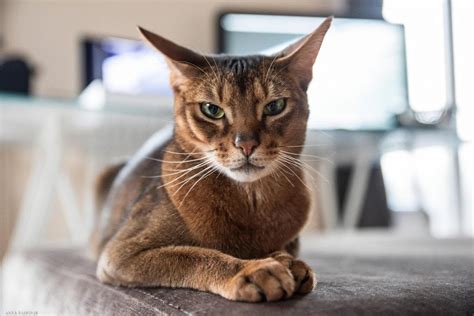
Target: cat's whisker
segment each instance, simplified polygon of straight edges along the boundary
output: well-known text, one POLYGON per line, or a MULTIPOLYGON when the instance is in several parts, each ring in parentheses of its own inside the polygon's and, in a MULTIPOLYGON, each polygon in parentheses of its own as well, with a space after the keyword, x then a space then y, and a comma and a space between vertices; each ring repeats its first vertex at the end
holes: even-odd
POLYGON ((221 80, 222 83, 222 78, 225 76, 223 76, 221 67, 219 67, 214 57, 215 56, 210 55, 210 56, 212 59, 216 68, 219 73, 219 77, 221 80))
MULTIPOLYGON (((278 181, 279 179, 280 178, 276 176, 276 171, 275 169, 271 171, 269 175, 274 179, 276 180, 274 181, 278 181)), ((262 179, 257 180, 260 182, 261 180, 262 179)))
POLYGON ((161 170, 166 171, 172 171, 172 173, 168 173, 167 175, 172 175, 176 174, 185 173, 185 172, 194 170, 207 164, 207 161, 202 161, 204 162, 201 162, 197 165, 192 166, 188 168, 180 169, 179 168, 167 169, 164 168, 161 170))
POLYGON ((191 177, 182 179, 182 180, 177 183, 176 183, 169 185, 168 184, 166 185, 169 189, 170 188, 178 186, 183 186, 189 182, 197 175, 199 175, 203 173, 207 168, 206 166, 206 169, 201 170, 196 174, 191 177))
MULTIPOLYGON (((295 171, 288 166, 285 162, 286 161, 281 161, 284 163, 280 165, 282 166, 292 173, 302 184, 310 190, 311 190, 305 182, 305 181, 301 179, 301 177, 297 175, 295 171)), ((297 168, 301 169, 302 168, 297 166, 297 168)), ((281 158, 280 156, 277 160, 281 158)))
POLYGON ((193 178, 200 176, 202 176, 214 168, 208 167, 207 168, 197 173, 197 174, 190 178, 185 181, 181 182, 181 186, 177 189, 175 193, 173 193, 173 196, 178 192, 186 185, 191 182, 193 178))
MULTIPOLYGON (((215 77, 215 79, 218 83, 220 81, 219 78, 219 77, 216 71, 212 65, 210 63, 208 59, 205 54, 202 54, 201 52, 201 54, 205 60, 206 62, 209 66, 215 77)), ((216 69, 218 68, 217 66, 216 69)))
POLYGON ((165 176, 169 176, 177 174, 181 174, 181 173, 189 171, 195 169, 195 167, 199 167, 199 164, 198 166, 194 166, 189 168, 183 169, 166 169, 164 168, 161 170, 166 171, 174 171, 171 173, 169 173, 165 175, 162 174, 149 176, 140 176, 143 178, 161 178, 165 176), (177 170, 179 171, 176 171, 177 170))
POLYGON ((207 159, 207 157, 203 157, 189 160, 164 160, 156 158, 150 157, 144 157, 147 159, 159 162, 165 163, 176 164, 180 164, 184 162, 190 162, 201 161, 207 159))
MULTIPOLYGON (((273 168, 272 168, 269 175, 273 177, 273 180, 274 178, 276 182, 277 181, 279 180, 279 177, 277 173, 278 169, 275 167, 273 168)), ((260 182, 261 182, 262 179, 257 180, 260 182)))
MULTIPOLYGON (((317 182, 316 180, 309 171, 309 170, 301 166, 290 163, 288 164, 290 164, 304 172, 304 174, 310 177, 310 179, 305 179, 304 183, 298 176, 297 176, 299 180, 303 183, 308 190, 312 191, 311 187, 310 187, 306 181, 309 181, 316 190, 320 193, 320 190, 317 184, 317 182)), ((293 173, 294 175, 294 172, 293 173)))
POLYGON ((195 166, 183 169, 166 169, 164 168, 161 170, 166 171, 174 171, 171 173, 169 173, 165 175, 161 174, 160 175, 146 176, 142 176, 142 178, 161 178, 166 176, 170 176, 174 175, 188 172, 193 170, 206 164, 204 163, 200 163, 200 164, 195 166))
POLYGON ((280 158, 294 165, 299 166, 302 168, 306 168, 307 167, 313 169, 315 172, 315 169, 310 165, 304 162, 300 159, 290 156, 283 154, 281 154, 280 158))
POLYGON ((210 75, 202 68, 190 62, 184 61, 182 61, 180 62, 191 66, 201 71, 208 79, 212 79, 210 75))
POLYGON ((265 76, 264 83, 267 84, 268 76, 276 59, 277 59, 278 55, 275 55, 273 59, 270 64, 269 68, 268 68, 265 76))
POLYGON ((173 187, 181 184, 187 180, 187 178, 185 178, 179 181, 178 180, 184 176, 186 176, 190 171, 189 171, 176 178, 169 182, 164 183, 157 187, 157 189, 159 189, 163 187, 173 187), (179 182, 177 183, 173 183, 177 181, 179 182))
MULTIPOLYGON (((275 169, 275 173, 277 174, 281 174, 289 183, 292 187, 295 187, 292 181, 289 180, 289 179, 284 172, 278 169, 275 169)), ((283 162, 277 160, 277 165, 279 165, 283 163, 283 162)))
MULTIPOLYGON (((204 161, 195 166, 175 172, 164 175, 152 176, 145 176, 143 177, 150 178, 158 178, 166 176, 170 176, 178 174, 182 174, 181 175, 167 183, 157 187, 158 189, 162 187, 166 186, 176 181, 185 176, 190 172, 194 170, 202 167, 208 164, 209 163, 208 161, 204 161)), ((165 171, 168 169, 164 169, 165 171)), ((171 169, 174 170, 176 169, 171 169)))
POLYGON ((324 144, 318 143, 320 144, 312 144, 294 145, 285 145, 277 146, 277 148, 293 148, 310 147, 319 147, 328 146, 328 144, 324 144))
POLYGON ((319 193, 321 192, 317 181, 313 176, 311 173, 311 171, 315 172, 317 176, 327 181, 320 173, 313 169, 314 170, 308 169, 312 167, 310 166, 306 166, 302 164, 297 164, 293 161, 291 161, 287 162, 293 165, 298 168, 299 168, 303 171, 305 171, 305 175, 309 176, 310 178, 309 180, 313 186, 319 193))
MULTIPOLYGON (((305 169, 305 166, 294 161, 288 160, 287 160, 283 157, 282 156, 282 160, 286 162, 286 163, 295 167, 296 168, 301 170, 302 171, 308 171, 306 167, 305 169)), ((315 181, 315 180, 312 174, 308 172, 307 174, 311 179, 315 181)))
MULTIPOLYGON (((193 152, 194 154, 195 148, 184 158, 183 162, 187 161, 189 157, 190 158, 192 154, 193 152)), ((177 167, 178 167, 182 164, 178 164, 177 167)))
MULTIPOLYGON (((166 187, 164 186, 171 188, 177 186, 182 185, 190 181, 188 180, 194 178, 195 175, 189 178, 186 178, 182 179, 176 183, 173 182, 175 182, 184 176, 188 175, 190 171, 167 183, 162 185, 159 187, 158 188, 162 187, 166 187)), ((198 172, 197 175, 201 174, 207 167, 205 169, 198 172)))
POLYGON ((199 154, 201 152, 193 152, 195 151, 189 152, 178 152, 166 150, 162 151, 165 152, 177 155, 189 155, 195 153, 195 154, 199 154))
POLYGON ((298 165, 302 168, 306 169, 307 171, 311 171, 328 183, 330 182, 317 170, 314 167, 303 161, 294 157, 283 154, 281 154, 281 158, 287 160, 290 164, 290 162, 294 164, 298 165))
POLYGON ((281 152, 288 155, 299 156, 314 158, 317 160, 303 159, 299 158, 300 160, 305 161, 317 161, 322 160, 320 161, 325 161, 333 165, 334 165, 334 162, 327 158, 318 156, 317 155, 305 154, 294 153, 282 150, 279 151, 281 152))
POLYGON ((187 178, 184 182, 173 194, 173 196, 177 194, 186 184, 194 178, 211 169, 212 168, 214 168, 215 167, 211 165, 202 170, 197 173, 189 178, 187 178))
POLYGON ((209 161, 205 160, 200 162, 196 165, 193 165, 187 168, 181 169, 178 168, 168 169, 163 168, 164 171, 173 171, 173 172, 166 175, 170 175, 182 173, 189 171, 191 171, 199 168, 209 163, 209 161))
POLYGON ((194 183, 187 192, 183 198, 179 206, 180 208, 182 204, 184 202, 186 198, 195 186, 202 180, 209 176, 216 171, 217 171, 217 167, 216 169, 213 165, 212 167, 209 171, 204 174, 196 181, 194 183))

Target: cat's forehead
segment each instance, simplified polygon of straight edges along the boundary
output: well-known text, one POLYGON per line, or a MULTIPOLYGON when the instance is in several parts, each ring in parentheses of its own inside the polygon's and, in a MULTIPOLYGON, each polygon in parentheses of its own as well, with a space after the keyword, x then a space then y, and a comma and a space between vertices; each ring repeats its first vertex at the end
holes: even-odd
POLYGON ((263 100, 272 95, 279 85, 279 80, 275 80, 275 75, 279 72, 272 63, 274 57, 256 55, 254 56, 214 56, 209 59, 210 66, 207 73, 207 78, 210 84, 205 86, 212 88, 205 91, 211 97, 225 103, 232 103, 232 100, 237 98, 241 101, 246 98, 249 102, 259 100, 263 100))
POLYGON ((261 70, 262 66, 266 63, 269 58, 265 56, 261 55, 237 56, 223 55, 211 56, 215 61, 217 66, 222 70, 226 72, 237 76, 241 75, 245 75, 251 72, 257 71, 261 70))

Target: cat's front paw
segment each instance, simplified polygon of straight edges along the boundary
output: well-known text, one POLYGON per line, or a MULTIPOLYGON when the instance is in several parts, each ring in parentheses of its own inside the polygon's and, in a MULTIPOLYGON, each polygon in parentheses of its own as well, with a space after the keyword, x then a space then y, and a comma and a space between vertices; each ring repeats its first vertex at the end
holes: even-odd
POLYGON ((302 294, 307 294, 311 292, 316 286, 317 282, 315 273, 308 264, 301 260, 295 259, 294 257, 283 251, 279 251, 272 254, 271 253, 271 257, 278 261, 290 270, 294 278, 295 282, 295 293, 302 294))
POLYGON ((254 260, 247 262, 242 270, 237 273, 230 281, 227 287, 227 290, 224 296, 232 300, 252 302, 267 301, 275 301, 287 298, 293 295, 295 288, 295 282, 293 277, 289 270, 279 262, 271 258, 259 260, 254 260))

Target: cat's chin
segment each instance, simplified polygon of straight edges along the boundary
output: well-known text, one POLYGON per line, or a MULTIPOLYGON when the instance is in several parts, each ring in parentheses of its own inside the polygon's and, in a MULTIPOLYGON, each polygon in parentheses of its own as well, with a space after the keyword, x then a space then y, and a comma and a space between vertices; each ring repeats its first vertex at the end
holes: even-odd
POLYGON ((254 182, 261 179, 270 174, 269 169, 271 168, 265 167, 261 167, 249 165, 246 165, 239 168, 232 169, 226 168, 223 170, 226 176, 236 181, 241 182, 254 182))

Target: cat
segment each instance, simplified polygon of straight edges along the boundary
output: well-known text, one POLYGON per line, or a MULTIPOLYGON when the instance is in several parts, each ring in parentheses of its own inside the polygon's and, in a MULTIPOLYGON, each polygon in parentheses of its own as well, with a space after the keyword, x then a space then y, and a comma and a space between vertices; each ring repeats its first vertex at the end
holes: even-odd
POLYGON ((303 147, 309 110, 306 91, 312 78, 312 69, 325 35, 333 20, 330 16, 313 32, 272 56, 257 55, 253 56, 201 55, 142 28, 138 28, 145 40, 165 56, 170 69, 170 81, 174 95, 174 129, 168 140, 154 136, 129 162, 109 168, 99 177, 97 189, 102 218, 94 234, 92 246, 97 257, 97 277, 103 283, 118 286, 189 288, 214 293, 231 300, 252 302, 281 300, 297 294, 308 294, 316 285, 316 275, 306 263, 296 258, 298 251, 298 236, 308 217, 310 197, 298 159, 303 147))

